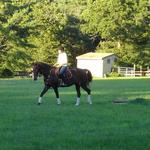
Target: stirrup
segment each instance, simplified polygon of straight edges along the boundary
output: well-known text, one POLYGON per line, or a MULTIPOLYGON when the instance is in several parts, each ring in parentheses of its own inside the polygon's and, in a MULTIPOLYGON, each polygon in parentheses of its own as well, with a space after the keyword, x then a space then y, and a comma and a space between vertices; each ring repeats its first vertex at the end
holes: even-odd
POLYGON ((61 85, 65 83, 63 81, 60 77, 59 82, 60 86, 61 85))
POLYGON ((58 79, 60 80, 59 85, 60 87, 64 87, 68 85, 67 84, 66 85, 62 79, 58 79))

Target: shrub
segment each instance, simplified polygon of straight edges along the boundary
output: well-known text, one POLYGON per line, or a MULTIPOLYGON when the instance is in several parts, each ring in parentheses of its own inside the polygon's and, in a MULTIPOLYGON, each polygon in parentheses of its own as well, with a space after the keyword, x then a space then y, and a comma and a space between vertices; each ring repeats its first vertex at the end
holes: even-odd
POLYGON ((107 77, 120 77, 122 76, 118 73, 116 72, 112 72, 109 74, 107 74, 107 77))
POLYGON ((1 70, 0 73, 0 77, 13 77, 13 73, 10 69, 6 68, 5 68, 1 70))

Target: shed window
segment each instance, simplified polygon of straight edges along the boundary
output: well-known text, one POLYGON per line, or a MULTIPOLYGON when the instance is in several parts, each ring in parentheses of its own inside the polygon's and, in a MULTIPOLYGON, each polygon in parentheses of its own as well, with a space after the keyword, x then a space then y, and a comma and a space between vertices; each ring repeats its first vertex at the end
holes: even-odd
POLYGON ((117 58, 114 58, 114 62, 117 62, 117 58))
POLYGON ((110 59, 107 59, 107 64, 110 64, 110 59))

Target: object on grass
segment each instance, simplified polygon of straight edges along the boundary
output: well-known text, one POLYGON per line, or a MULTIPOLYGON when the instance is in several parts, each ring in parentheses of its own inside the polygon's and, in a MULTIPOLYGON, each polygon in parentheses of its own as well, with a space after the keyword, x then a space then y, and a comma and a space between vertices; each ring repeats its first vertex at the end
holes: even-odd
POLYGON ((123 98, 118 98, 112 101, 114 104, 127 104, 128 102, 128 100, 123 98))

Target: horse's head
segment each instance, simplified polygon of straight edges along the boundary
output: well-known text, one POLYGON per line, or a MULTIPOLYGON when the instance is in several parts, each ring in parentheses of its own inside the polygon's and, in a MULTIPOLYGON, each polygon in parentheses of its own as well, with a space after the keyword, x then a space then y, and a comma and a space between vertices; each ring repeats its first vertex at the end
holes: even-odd
POLYGON ((34 63, 33 66, 33 80, 37 80, 38 75, 40 74, 44 76, 44 78, 47 78, 50 73, 51 66, 45 63, 41 62, 36 62, 38 63, 34 63))
POLYGON ((37 80, 37 78, 40 72, 40 67, 38 63, 34 63, 33 66, 33 72, 32 76, 33 80, 37 80))

